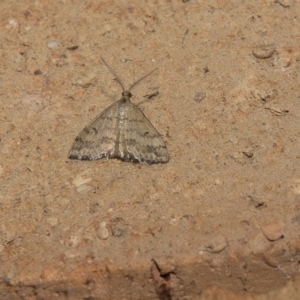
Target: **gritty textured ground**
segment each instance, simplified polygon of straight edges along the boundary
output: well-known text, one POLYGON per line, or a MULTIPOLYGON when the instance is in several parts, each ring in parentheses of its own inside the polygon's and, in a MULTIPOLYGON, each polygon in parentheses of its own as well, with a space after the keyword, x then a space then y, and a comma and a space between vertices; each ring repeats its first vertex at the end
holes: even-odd
POLYGON ((300 191, 299 140, 300 2, 294 0, 242 1, 237 0, 187 1, 168 1, 26 0, 22 1, 2 0, 0 4, 0 223, 0 299, 213 299, 273 299, 282 293, 290 293, 287 299, 297 299, 297 282, 292 283, 299 272, 300 250, 300 191), (168 164, 147 166, 117 161, 69 161, 67 156, 74 139, 83 127, 106 107, 121 97, 121 90, 99 57, 104 57, 128 87, 133 81, 155 68, 159 69, 133 89, 133 100, 162 135, 172 157, 168 164), (143 96, 159 91, 157 95, 149 99, 143 96))

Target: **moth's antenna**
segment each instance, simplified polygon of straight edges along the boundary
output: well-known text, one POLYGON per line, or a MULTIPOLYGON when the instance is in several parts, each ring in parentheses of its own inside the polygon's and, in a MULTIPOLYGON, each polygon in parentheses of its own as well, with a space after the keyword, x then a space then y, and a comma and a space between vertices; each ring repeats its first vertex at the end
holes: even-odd
POLYGON ((141 77, 141 78, 131 85, 131 86, 128 91, 129 91, 137 84, 145 78, 156 70, 158 69, 156 68, 154 69, 145 75, 141 77))
MULTIPOLYGON (((115 78, 113 79, 115 80, 120 84, 123 90, 124 93, 125 90, 124 86, 120 79, 116 74, 114 70, 110 67, 102 57, 100 57, 105 65, 115 78)), ((156 67, 155 69, 151 71, 145 75, 141 77, 141 78, 131 85, 131 86, 128 91, 129 91, 137 84, 145 78, 156 70, 158 69, 156 67)))
POLYGON ((113 79, 116 81, 120 84, 123 90, 124 93, 125 91, 125 89, 120 79, 116 74, 114 70, 110 67, 102 57, 100 57, 105 65, 115 78, 113 79))

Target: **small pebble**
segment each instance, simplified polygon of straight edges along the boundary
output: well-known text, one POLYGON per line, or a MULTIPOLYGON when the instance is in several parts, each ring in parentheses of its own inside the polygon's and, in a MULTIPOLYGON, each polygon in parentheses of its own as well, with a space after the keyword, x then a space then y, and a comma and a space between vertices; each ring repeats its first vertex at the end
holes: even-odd
POLYGON ((67 47, 67 50, 74 51, 72 50, 76 50, 80 47, 76 45, 69 47, 67 47))
POLYGON ((53 50, 53 49, 57 48, 59 44, 58 41, 54 40, 51 41, 47 44, 48 48, 53 50))
POLYGON ((42 73, 42 71, 38 69, 34 71, 34 75, 41 75, 42 73))
POLYGON ((206 98, 206 94, 202 92, 197 92, 194 97, 194 101, 198 103, 199 103, 206 98))
POLYGON ((100 227, 98 231, 98 236, 101 240, 105 240, 109 237, 109 233, 107 228, 106 227, 106 222, 101 222, 100 227))
POLYGON ((280 222, 274 222, 265 225, 261 227, 261 229, 266 238, 270 241, 275 241, 279 239, 284 237, 284 225, 280 222))
POLYGON ((94 190, 94 187, 90 185, 86 184, 83 184, 76 188, 76 190, 78 193, 87 192, 94 190))
POLYGON ((122 218, 118 217, 114 219, 113 219, 111 223, 112 233, 112 235, 116 237, 120 237, 123 236, 126 230, 125 226, 124 221, 122 218))
POLYGON ((252 158, 253 156, 253 152, 251 151, 245 151, 242 153, 248 157, 248 158, 252 158))
POLYGON ((73 179, 72 183, 74 186, 79 187, 81 185, 86 184, 91 182, 92 178, 90 177, 85 178, 80 175, 78 175, 73 179))
POLYGON ((18 27, 19 24, 17 20, 13 18, 9 18, 8 21, 8 26, 7 24, 6 28, 18 27))
POLYGON ((144 95, 144 97, 150 99, 158 95, 160 93, 158 91, 154 91, 156 92, 149 93, 146 95, 144 95))
POLYGON ((222 252, 226 247, 227 245, 227 241, 225 237, 223 236, 216 236, 212 238, 206 246, 205 244, 205 249, 207 252, 215 254, 218 253, 222 252))
POLYGON ((256 197, 254 196, 250 195, 247 197, 254 206, 256 208, 261 208, 264 204, 264 200, 259 198, 260 197, 256 197))
POLYGON ((118 237, 124 236, 123 235, 125 230, 122 228, 116 226, 112 228, 112 232, 113 236, 118 237))
POLYGON ((266 45, 258 45, 253 48, 252 53, 256 58, 261 59, 266 59, 271 57, 275 52, 276 48, 275 49, 275 44, 270 44, 266 45))

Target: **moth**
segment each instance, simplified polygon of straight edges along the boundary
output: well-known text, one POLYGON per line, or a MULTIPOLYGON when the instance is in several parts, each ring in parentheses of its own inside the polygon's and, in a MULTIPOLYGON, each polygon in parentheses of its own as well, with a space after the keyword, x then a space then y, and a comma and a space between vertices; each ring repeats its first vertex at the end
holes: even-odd
POLYGON ((83 129, 76 138, 69 152, 69 159, 86 160, 92 160, 116 158, 125 161, 147 164, 167 163, 170 158, 166 145, 161 136, 140 109, 134 104, 130 100, 132 96, 130 90, 139 82, 156 70, 156 69, 147 74, 131 85, 127 91, 119 78, 108 64, 101 58, 103 62, 115 78, 122 88, 123 92, 120 100, 116 101, 99 114, 96 118, 83 129))

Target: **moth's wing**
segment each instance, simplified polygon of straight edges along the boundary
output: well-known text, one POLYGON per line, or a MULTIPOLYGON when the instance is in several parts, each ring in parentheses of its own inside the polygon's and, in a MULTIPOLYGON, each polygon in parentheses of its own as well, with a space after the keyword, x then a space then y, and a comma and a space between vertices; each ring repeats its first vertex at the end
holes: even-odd
POLYGON ((126 115, 124 127, 124 133, 119 137, 125 140, 121 142, 125 148, 124 150, 125 156, 123 159, 137 162, 146 164, 165 163, 169 162, 169 154, 165 144, 161 136, 153 126, 147 118, 140 110, 139 108, 130 101, 127 101, 126 111, 126 115))
POLYGON ((102 112, 89 124, 82 130, 76 138, 69 152, 68 156, 70 159, 87 160, 97 160, 97 159, 113 157, 115 156, 115 147, 119 129, 118 124, 120 101, 116 101, 102 112))

